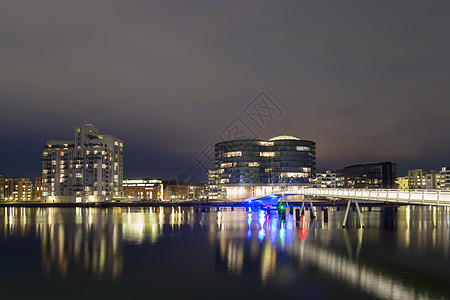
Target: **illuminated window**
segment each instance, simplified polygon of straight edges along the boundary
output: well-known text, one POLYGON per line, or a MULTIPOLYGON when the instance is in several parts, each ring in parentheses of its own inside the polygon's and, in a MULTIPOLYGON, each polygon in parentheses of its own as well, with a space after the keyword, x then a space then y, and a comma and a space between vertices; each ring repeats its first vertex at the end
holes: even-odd
POLYGON ((260 165, 260 163, 258 162, 252 162, 247 165, 250 167, 259 167, 260 165))
POLYGON ((263 141, 259 142, 259 145, 264 146, 273 146, 274 144, 274 142, 268 142, 263 141))
POLYGON ((242 156, 242 151, 236 151, 234 152, 227 152, 222 155, 225 157, 238 157, 242 156))
POLYGON ((82 178, 82 174, 80 173, 76 173, 76 178, 82 178))
POLYGON ((233 163, 222 163, 221 166, 221 168, 228 168, 233 166, 233 163))
POLYGON ((43 152, 42 156, 46 157, 47 155, 48 157, 48 152, 43 152))
POLYGON ((260 156, 265 157, 273 157, 275 156, 275 152, 260 152, 260 156))
POLYGON ((298 146, 296 148, 297 151, 310 151, 310 147, 298 146))
POLYGON ((308 173, 303 173, 287 172, 280 173, 280 174, 282 178, 304 178, 308 177, 308 173))

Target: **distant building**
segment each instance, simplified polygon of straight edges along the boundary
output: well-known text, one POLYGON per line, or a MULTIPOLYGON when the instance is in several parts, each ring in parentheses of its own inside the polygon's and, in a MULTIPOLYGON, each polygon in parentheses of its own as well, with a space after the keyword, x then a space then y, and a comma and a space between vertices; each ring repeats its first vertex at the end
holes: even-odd
POLYGON ((439 189, 440 183, 440 172, 435 170, 429 170, 416 169, 408 171, 408 184, 410 189, 439 189))
POLYGON ((338 187, 351 188, 378 188, 389 189, 396 188, 395 179, 396 181, 397 167, 395 163, 387 162, 382 162, 378 163, 373 163, 349 166, 336 172, 338 187))
POLYGON ((34 192, 33 199, 36 201, 41 201, 42 199, 42 192, 43 188, 42 181, 42 176, 35 178, 34 188, 34 192))
POLYGON ((220 176, 219 170, 208 170, 208 179, 207 194, 209 199, 216 200, 223 200, 227 198, 227 193, 226 188, 222 185, 220 183, 220 176))
POLYGON ((409 178, 408 176, 404 176, 402 177, 398 177, 397 180, 397 184, 399 189, 409 189, 409 178))
POLYGON ((202 184, 196 184, 184 182, 176 180, 169 180, 167 181, 163 181, 164 185, 164 200, 201 200, 206 198, 206 185, 202 184))
POLYGON ((446 190, 450 190, 450 167, 442 167, 440 173, 440 189, 446 190))
POLYGON ((209 174, 209 183, 208 195, 211 200, 225 197, 230 200, 243 200, 270 192, 281 187, 307 185, 312 186, 312 180, 316 171, 316 142, 301 139, 292 136, 282 135, 267 140, 251 139, 244 139, 220 142, 215 145, 215 167, 209 174))
POLYGON ((99 131, 93 124, 86 124, 75 127, 75 139, 70 141, 54 140, 49 141, 42 154, 42 168, 43 186, 42 197, 44 202, 89 202, 110 201, 114 198, 119 198, 123 197, 122 183, 123 179, 123 141, 109 135, 100 135, 99 131))
POLYGON ((5 199, 5 178, 4 178, 2 173, 0 173, 0 201, 4 201, 5 199))
POLYGON ((337 187, 336 178, 336 173, 332 171, 326 170, 328 171, 318 171, 316 172, 316 176, 313 180, 314 187, 321 188, 335 188, 337 187))
POLYGON ((159 201, 163 199, 163 182, 158 179, 124 179, 123 182, 123 187, 124 197, 127 199, 152 200, 157 200, 159 201))
POLYGON ((27 178, 6 178, 5 181, 5 199, 8 201, 31 201, 33 194, 33 186, 31 180, 27 178))

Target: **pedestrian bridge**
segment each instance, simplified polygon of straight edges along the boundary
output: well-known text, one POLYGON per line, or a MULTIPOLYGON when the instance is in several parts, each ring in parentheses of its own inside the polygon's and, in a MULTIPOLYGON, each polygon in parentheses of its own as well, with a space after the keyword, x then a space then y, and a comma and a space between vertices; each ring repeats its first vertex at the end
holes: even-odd
POLYGON ((342 227, 346 226, 348 216, 351 203, 354 202, 356 206, 360 221, 361 227, 365 227, 363 217, 358 202, 360 200, 384 203, 395 203, 402 204, 423 205, 450 206, 450 190, 417 190, 395 189, 357 189, 335 188, 290 188, 275 190, 269 195, 263 195, 250 199, 252 201, 260 201, 257 199, 266 199, 272 197, 277 201, 287 201, 286 196, 303 195, 304 197, 301 209, 302 213, 305 203, 308 198, 311 209, 312 216, 315 217, 315 213, 311 197, 317 197, 326 198, 331 201, 344 200, 348 201, 342 227))
POLYGON ((404 204, 431 205, 446 206, 450 206, 450 190, 418 190, 396 189, 357 189, 335 188, 288 188, 273 191, 272 195, 290 196, 291 195, 302 195, 312 197, 322 197, 327 198, 330 200, 365 200, 379 202, 386 202, 404 204))

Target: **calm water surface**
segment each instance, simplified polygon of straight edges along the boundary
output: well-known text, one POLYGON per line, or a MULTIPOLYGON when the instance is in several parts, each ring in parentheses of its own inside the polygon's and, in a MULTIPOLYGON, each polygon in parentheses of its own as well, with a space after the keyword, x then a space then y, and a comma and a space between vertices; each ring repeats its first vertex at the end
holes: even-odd
POLYGON ((330 207, 326 221, 322 210, 312 222, 308 211, 303 220, 290 215, 283 221, 276 214, 236 207, 210 208, 172 207, 140 208, 0 208, 0 273, 1 299, 281 299, 286 296, 300 299, 423 299, 450 299, 450 208, 402 206, 397 208, 365 208, 364 214, 366 229, 360 229, 357 214, 351 212, 347 230, 340 228, 345 211, 330 207))

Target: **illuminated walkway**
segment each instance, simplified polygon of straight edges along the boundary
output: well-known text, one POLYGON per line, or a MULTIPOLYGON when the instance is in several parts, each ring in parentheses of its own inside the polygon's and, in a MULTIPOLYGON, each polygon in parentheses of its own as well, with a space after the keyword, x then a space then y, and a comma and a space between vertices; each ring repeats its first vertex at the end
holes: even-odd
POLYGON ((366 200, 380 202, 384 202, 408 204, 429 205, 450 206, 450 191, 432 190, 423 190, 377 189, 357 189, 335 188, 293 188, 289 189, 283 189, 277 190, 272 193, 274 195, 282 195, 286 196, 295 195, 301 195, 313 197, 324 197, 333 200, 366 200))

